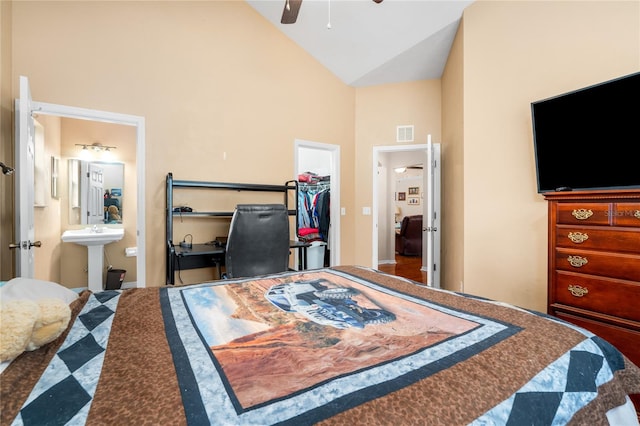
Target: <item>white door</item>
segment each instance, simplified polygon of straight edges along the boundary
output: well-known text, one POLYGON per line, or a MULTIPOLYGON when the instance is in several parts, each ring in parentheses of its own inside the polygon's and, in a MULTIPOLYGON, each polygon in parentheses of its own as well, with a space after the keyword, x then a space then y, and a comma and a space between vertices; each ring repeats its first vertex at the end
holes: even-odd
POLYGON ((20 76, 20 95, 16 102, 16 133, 18 140, 16 151, 16 178, 15 182, 16 230, 17 247, 16 258, 16 276, 34 278, 34 247, 39 247, 41 243, 34 241, 35 234, 34 225, 34 181, 35 159, 35 127, 32 115, 32 102, 28 79, 20 76))
POLYGON ((415 158, 425 159, 425 165, 423 169, 424 200, 423 205, 423 237, 422 270, 427 272, 427 285, 440 289, 440 190, 440 144, 432 144, 430 134, 427 144, 416 145, 380 146, 373 147, 373 210, 372 267, 377 268, 378 262, 378 224, 380 215, 379 210, 379 197, 387 195, 380 192, 378 178, 378 164, 383 153, 415 152, 415 158))
POLYGON ((102 167, 94 163, 82 161, 81 174, 82 172, 81 188, 87 188, 87 191, 81 190, 81 224, 99 224, 104 223, 104 171, 102 167))
POLYGON ((427 145, 427 159, 424 171, 426 207, 423 224, 423 258, 426 258, 425 266, 427 274, 427 280, 426 284, 431 287, 440 288, 440 196, 440 144, 433 144, 429 134, 427 145))

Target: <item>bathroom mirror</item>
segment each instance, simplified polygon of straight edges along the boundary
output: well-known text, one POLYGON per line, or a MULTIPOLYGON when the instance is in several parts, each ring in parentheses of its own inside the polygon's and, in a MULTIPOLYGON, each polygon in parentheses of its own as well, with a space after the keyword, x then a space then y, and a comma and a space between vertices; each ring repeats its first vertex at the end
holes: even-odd
POLYGON ((124 177, 124 163, 105 161, 90 161, 78 159, 68 159, 68 165, 69 175, 68 179, 69 219, 69 225, 84 224, 122 224, 124 215, 123 197, 125 184, 124 177))

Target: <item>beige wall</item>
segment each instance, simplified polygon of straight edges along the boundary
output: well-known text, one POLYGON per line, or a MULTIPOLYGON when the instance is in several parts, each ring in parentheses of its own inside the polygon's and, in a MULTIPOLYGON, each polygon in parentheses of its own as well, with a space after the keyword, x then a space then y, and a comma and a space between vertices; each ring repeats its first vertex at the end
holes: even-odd
MULTIPOLYGON (((12 76, 11 72, 12 64, 11 56, 12 8, 12 2, 0 1, 0 161, 10 166, 14 164, 13 158, 12 127, 13 95, 11 89, 12 76)), ((5 176, 0 174, 0 280, 7 280, 13 277, 13 257, 8 248, 9 244, 13 242, 13 176, 5 176)))
POLYGON ((355 256, 355 264, 373 267, 378 265, 371 265, 372 253, 373 218, 362 214, 363 207, 372 207, 373 146, 396 146, 396 126, 414 124, 414 144, 425 144, 430 133, 434 143, 441 142, 441 118, 440 114, 441 96, 440 80, 425 80, 413 82, 383 85, 357 89, 356 100, 356 148, 357 158, 353 166, 356 172, 356 218, 357 250, 355 256))
POLYGON ((13 92, 17 93, 18 75, 29 76, 34 100, 146 117, 146 222, 147 286, 164 284, 164 231, 165 175, 172 171, 177 179, 209 180, 214 181, 282 183, 294 176, 293 163, 294 142, 296 138, 340 145, 342 164, 342 204, 349 212, 343 219, 342 262, 353 263, 353 226, 354 98, 355 90, 346 86, 243 2, 13 2, 13 92))
POLYGON ((441 206, 442 210, 441 219, 441 287, 456 291, 463 291, 464 267, 464 219, 465 215, 464 192, 464 116, 463 112, 464 102, 464 86, 463 82, 464 60, 464 39, 465 27, 463 18, 452 47, 442 78, 442 122, 443 142, 441 156, 442 167, 441 172, 441 206))
POLYGON ((164 280, 164 176, 169 170, 182 179, 280 183, 293 175, 293 140, 297 138, 341 145, 342 204, 348 214, 342 217, 342 262, 371 266, 372 221, 361 209, 372 204, 372 147, 395 144, 395 125, 415 124, 416 142, 425 141, 429 132, 443 147, 443 286, 465 291, 540 310, 546 310, 546 204, 536 190, 529 104, 533 101, 640 70, 640 6, 638 2, 556 2, 536 1, 506 2, 481 0, 468 7, 442 79, 355 89, 345 86, 242 2, 13 2, 12 98, 20 75, 28 75, 35 100, 145 116, 147 136, 147 285, 161 285, 164 280))
POLYGON ((547 219, 547 204, 537 192, 533 150, 530 103, 545 98, 640 70, 640 3, 623 1, 577 2, 526 1, 522 2, 480 1, 465 9, 463 44, 464 57, 463 70, 464 103, 463 142, 464 270, 464 291, 539 310, 546 311, 547 219))

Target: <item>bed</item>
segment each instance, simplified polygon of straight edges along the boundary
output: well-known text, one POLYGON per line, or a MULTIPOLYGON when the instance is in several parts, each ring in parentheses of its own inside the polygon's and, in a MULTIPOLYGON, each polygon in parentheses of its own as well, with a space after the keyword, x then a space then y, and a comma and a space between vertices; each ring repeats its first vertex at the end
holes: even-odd
POLYGON ((290 272, 243 280, 227 280, 184 286, 84 292, 71 304, 72 319, 64 334, 47 346, 21 355, 4 368, 1 377, 1 425, 15 424, 290 425, 322 424, 467 425, 637 424, 637 416, 627 395, 640 392, 640 370, 607 342, 586 331, 552 317, 484 299, 426 287, 367 268, 352 265, 308 271, 290 272))

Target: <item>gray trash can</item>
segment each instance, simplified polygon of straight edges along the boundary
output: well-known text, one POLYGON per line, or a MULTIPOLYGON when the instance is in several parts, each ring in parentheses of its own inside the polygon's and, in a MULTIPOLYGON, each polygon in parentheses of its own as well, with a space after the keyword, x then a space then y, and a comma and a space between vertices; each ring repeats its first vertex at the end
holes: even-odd
POLYGON ((112 269, 107 271, 107 277, 106 281, 105 290, 110 290, 121 289, 122 284, 126 274, 126 270, 120 269, 112 269))

